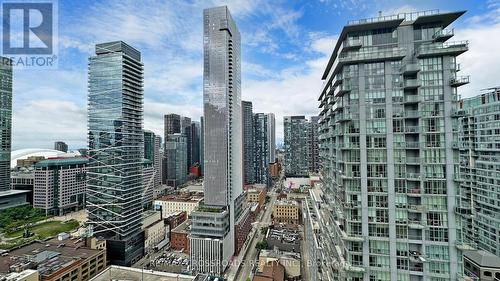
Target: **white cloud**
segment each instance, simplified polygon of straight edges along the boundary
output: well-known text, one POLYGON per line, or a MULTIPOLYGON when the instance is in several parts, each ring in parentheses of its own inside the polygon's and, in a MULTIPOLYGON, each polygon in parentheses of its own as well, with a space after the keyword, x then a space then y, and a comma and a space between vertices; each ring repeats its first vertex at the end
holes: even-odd
POLYGON ((59 140, 67 142, 70 147, 75 148, 86 146, 86 109, 72 102, 56 100, 35 100, 29 102, 19 109, 13 112, 13 149, 28 148, 51 148, 54 141, 59 140))
MULTIPOLYGON (((497 51, 500 44, 500 22, 490 23, 485 23, 474 25, 464 29, 456 29, 456 33, 453 39, 460 40, 469 40, 469 51, 463 54, 457 58, 457 62, 461 64, 461 70, 458 75, 471 75, 471 83, 467 85, 460 87, 458 93, 464 97, 468 97, 477 95, 481 89, 498 86, 500 85, 500 81, 497 74, 500 73, 500 65, 496 62, 500 62, 500 52, 497 51)), ((500 16, 500 9, 497 15, 500 16)))

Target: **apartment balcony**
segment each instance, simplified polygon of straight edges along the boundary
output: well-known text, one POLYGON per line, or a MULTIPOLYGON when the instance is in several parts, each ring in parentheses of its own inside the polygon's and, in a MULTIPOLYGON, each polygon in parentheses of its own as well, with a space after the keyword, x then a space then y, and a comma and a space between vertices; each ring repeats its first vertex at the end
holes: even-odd
POLYGON ((354 50, 358 49, 362 47, 362 43, 360 39, 357 39, 349 38, 345 40, 344 40, 342 44, 341 49, 343 51, 347 51, 354 50))
POLYGON ((410 205, 412 204, 408 205, 408 211, 411 212, 416 212, 418 213, 425 212, 425 206, 421 205, 410 205))
POLYGON ((352 120, 352 114, 348 113, 341 113, 343 114, 339 114, 337 120, 339 122, 343 122, 352 120))
POLYGON ((405 111, 404 113, 404 117, 407 118, 419 118, 420 116, 419 111, 415 110, 411 110, 409 111, 405 111))
POLYGON ((418 48, 415 55, 419 58, 448 55, 451 56, 457 56, 467 51, 468 51, 468 41, 457 41, 459 42, 441 43, 423 44, 418 48))
POLYGON ((425 226, 423 222, 422 221, 414 220, 409 220, 408 223, 408 228, 413 229, 425 229, 425 226))
POLYGON ((409 188, 407 192, 407 196, 412 197, 421 197, 421 192, 420 188, 409 188))
POLYGON ((459 87, 463 85, 465 85, 469 83, 469 76, 460 76, 450 79, 450 86, 453 87, 459 87))
POLYGON ((460 117, 465 116, 466 113, 465 110, 452 110, 451 112, 451 116, 454 117, 460 117))
POLYGON ((337 73, 333 79, 333 83, 332 87, 335 87, 341 83, 342 83, 343 80, 342 73, 338 73, 338 75, 337 73))
POLYGON ((408 79, 404 81, 404 86, 403 84, 404 89, 408 90, 412 89, 416 89, 421 86, 420 83, 420 81, 416 79, 408 79))
POLYGON ((394 49, 382 50, 374 52, 363 52, 343 53, 338 56, 339 64, 344 64, 363 63, 383 61, 390 60, 399 60, 403 59, 406 55, 406 49, 402 48, 392 48, 394 49))
POLYGON ((413 75, 419 72, 420 71, 420 67, 419 65, 415 63, 410 63, 412 64, 406 64, 401 67, 401 73, 404 75, 413 75))
POLYGON ((464 251, 471 250, 475 250, 477 249, 477 245, 475 242, 469 241, 463 241, 457 240, 455 244, 458 249, 464 251))
POLYGON ((347 271, 350 272, 360 273, 364 273, 365 271, 365 270, 361 265, 357 266, 353 265, 347 265, 343 268, 347 271))
POLYGON ((420 97, 416 95, 413 95, 409 96, 405 96, 404 101, 404 103, 419 103, 420 101, 420 97))
POLYGON ((448 40, 454 36, 454 29, 442 29, 435 33, 432 37, 435 43, 436 42, 444 42, 448 40))
POLYGON ((420 130, 419 131, 419 126, 407 126, 404 128, 404 132, 407 133, 412 134, 416 133, 418 134, 420 130))
POLYGON ((349 84, 342 84, 337 87, 334 92, 334 96, 337 97, 341 96, 346 93, 351 91, 352 89, 352 85, 348 83, 349 84))
POLYGON ((365 237, 361 235, 348 234, 344 232, 342 232, 342 240, 346 241, 357 242, 363 242, 365 241, 365 237))
POLYGON ((398 148, 415 149, 419 149, 420 147, 420 143, 418 142, 398 142, 394 143, 394 145, 397 149, 398 148))

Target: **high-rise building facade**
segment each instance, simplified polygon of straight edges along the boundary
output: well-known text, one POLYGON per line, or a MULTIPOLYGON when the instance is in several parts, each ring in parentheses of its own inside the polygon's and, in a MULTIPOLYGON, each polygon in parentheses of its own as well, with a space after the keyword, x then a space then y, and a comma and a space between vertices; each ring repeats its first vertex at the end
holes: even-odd
POLYGON ((191 135, 192 141, 190 149, 191 149, 191 158, 192 156, 191 163, 192 161, 191 166, 195 165, 196 164, 200 165, 200 136, 201 132, 200 123, 196 121, 192 121, 191 126, 191 135))
POLYGON ((342 30, 322 77, 324 83, 320 95, 320 151, 322 168, 321 173, 325 197, 330 208, 321 208, 332 220, 323 231, 331 234, 327 243, 339 246, 329 252, 338 263, 337 271, 340 280, 456 280, 461 274, 462 262, 461 251, 468 248, 458 230, 462 227, 456 217, 456 192, 459 187, 458 166, 458 150, 452 145, 458 138, 457 100, 457 87, 468 81, 468 77, 458 78, 456 56, 468 50, 468 42, 447 42, 453 35, 453 30, 445 28, 461 16, 463 12, 440 13, 435 10, 351 21, 342 30))
POLYGON ((60 141, 56 141, 54 144, 54 150, 65 152, 68 152, 68 145, 64 142, 60 141))
POLYGON ((88 158, 78 157, 69 157, 71 158, 49 159, 40 161, 35 164, 33 195, 33 207, 42 210, 48 215, 56 215, 60 216, 70 212, 79 210, 83 208, 85 203, 86 177, 86 166, 88 162, 88 158))
POLYGON ((222 273, 235 249, 235 224, 238 218, 240 208, 236 203, 242 194, 243 178, 243 155, 241 107, 241 96, 240 51, 241 45, 239 31, 226 6, 205 9, 203 14, 204 36, 204 154, 205 161, 204 172, 204 204, 215 208, 202 209, 192 212, 192 232, 190 238, 190 251, 192 268, 196 271, 205 272, 222 273), (213 226, 218 229, 206 229, 207 221, 213 226), (210 266, 206 267, 207 261, 210 266))
POLYGON ((459 190, 457 210, 463 220, 462 231, 466 240, 479 249, 488 251, 500 258, 500 219, 498 215, 500 211, 500 87, 474 97, 461 100, 459 104, 459 110, 455 113, 460 116, 460 135, 458 141, 454 144, 460 148, 460 172, 461 182, 459 190))
POLYGON ((187 175, 186 171, 187 167, 187 137, 183 134, 172 134, 167 136, 165 143, 166 162, 167 172, 167 184, 174 187, 177 187, 185 183, 187 179, 187 175))
POLYGON ((200 162, 201 174, 203 177, 204 173, 204 154, 205 136, 204 129, 205 125, 204 124, 204 119, 202 115, 200 118, 200 162))
POLYGON ((10 190, 10 173, 11 149, 12 127, 12 85, 13 75, 11 61, 5 57, 0 57, 0 131, 0 192, 10 190))
POLYGON ((311 116, 310 119, 309 129, 308 136, 308 147, 309 151, 308 153, 309 167, 309 171, 314 173, 318 173, 320 165, 319 156, 319 122, 318 124, 319 116, 311 116))
POLYGON ((270 164, 276 162, 276 124, 275 117, 274 113, 269 113, 267 114, 268 124, 267 133, 268 137, 267 137, 269 141, 268 140, 269 161, 270 164))
POLYGON ((107 251, 109 260, 114 264, 129 265, 140 258, 143 254, 144 238, 141 229, 141 215, 142 207, 141 196, 143 189, 142 169, 143 165, 144 149, 142 123, 143 125, 143 66, 140 52, 123 42, 117 41, 96 45, 96 55, 89 58, 89 64, 88 87, 89 91, 88 104, 88 117, 89 161, 87 169, 87 210, 89 214, 88 224, 93 235, 103 237, 107 240, 107 251))
POLYGON ((191 118, 187 117, 182 117, 181 120, 181 133, 185 135, 186 139, 187 147, 186 154, 187 152, 186 160, 187 158, 187 163, 186 174, 190 173, 189 172, 189 168, 193 165, 192 160, 192 143, 191 118))
POLYGON ((254 142, 254 119, 252 107, 252 102, 246 101, 242 101, 242 108, 243 130, 243 140, 244 178, 244 184, 253 184, 255 181, 254 177, 255 175, 254 167, 255 165, 254 142))
POLYGON ((305 117, 306 116, 284 116, 284 150, 285 154, 284 159, 284 166, 285 176, 291 176, 289 177, 297 176, 299 177, 308 176, 309 172, 309 150, 308 146, 309 142, 309 123, 305 117))
POLYGON ((172 134, 181 133, 181 116, 177 114, 168 114, 164 116, 164 140, 166 139, 168 135, 172 134))
POLYGON ((268 118, 268 114, 260 113, 256 113, 254 116, 254 155, 253 159, 254 169, 254 183, 265 184, 268 188, 271 184, 271 179, 269 171, 269 164, 271 160, 270 158, 269 143, 270 142, 268 130, 269 128, 268 124, 270 120, 268 118))
POLYGON ((19 190, 10 190, 11 172, 11 154, 12 120, 12 83, 13 79, 12 62, 10 59, 0 56, 0 210, 27 204, 27 194, 31 191, 19 190))

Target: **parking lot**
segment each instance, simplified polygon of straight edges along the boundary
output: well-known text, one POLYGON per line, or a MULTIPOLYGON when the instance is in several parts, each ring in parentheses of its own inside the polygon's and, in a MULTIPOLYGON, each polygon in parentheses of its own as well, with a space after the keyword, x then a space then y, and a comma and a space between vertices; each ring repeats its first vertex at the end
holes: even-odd
POLYGON ((149 264, 145 264, 147 268, 161 271, 165 271, 175 273, 187 273, 190 264, 188 255, 183 253, 169 251, 169 252, 165 251, 156 257, 150 260, 149 264))

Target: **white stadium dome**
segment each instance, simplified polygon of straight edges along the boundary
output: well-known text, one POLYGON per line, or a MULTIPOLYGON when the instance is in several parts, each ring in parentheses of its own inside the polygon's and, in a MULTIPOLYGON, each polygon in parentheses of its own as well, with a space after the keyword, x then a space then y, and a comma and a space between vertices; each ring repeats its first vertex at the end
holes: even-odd
POLYGON ((24 149, 16 150, 11 152, 11 168, 15 168, 17 164, 17 160, 24 159, 26 159, 31 156, 43 156, 44 158, 65 157, 72 157, 82 155, 77 151, 66 153, 64 152, 51 149, 43 149, 31 148, 29 149, 24 149))

